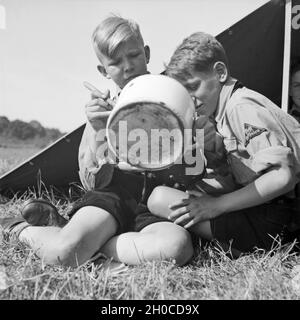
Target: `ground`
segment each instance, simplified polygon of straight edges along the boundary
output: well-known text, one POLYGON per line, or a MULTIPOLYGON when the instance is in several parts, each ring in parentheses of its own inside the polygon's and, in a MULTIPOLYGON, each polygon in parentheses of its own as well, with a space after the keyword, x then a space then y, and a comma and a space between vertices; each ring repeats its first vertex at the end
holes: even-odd
MULTIPOLYGON (((0 300, 102 300, 106 299, 119 300, 230 300, 300 300, 300 256, 293 252, 293 244, 282 246, 275 241, 273 250, 267 253, 259 250, 252 254, 233 260, 225 252, 210 244, 201 248, 197 247, 193 260, 185 266, 179 268, 170 261, 145 263, 137 267, 125 266, 118 268, 106 260, 99 260, 97 264, 89 262, 77 268, 70 268, 47 266, 27 247, 16 239, 2 233, 0 248, 0 300)), ((0 148, 0 172, 4 173, 38 150, 18 150, 14 148, 0 148)), ((32 193, 26 193, 21 196, 10 199, 4 199, 0 205, 0 216, 12 216, 17 215, 24 200, 38 195, 32 193)), ((63 201, 57 199, 47 191, 42 195, 54 203, 58 208, 60 213, 64 215, 72 203, 67 198, 63 201)))

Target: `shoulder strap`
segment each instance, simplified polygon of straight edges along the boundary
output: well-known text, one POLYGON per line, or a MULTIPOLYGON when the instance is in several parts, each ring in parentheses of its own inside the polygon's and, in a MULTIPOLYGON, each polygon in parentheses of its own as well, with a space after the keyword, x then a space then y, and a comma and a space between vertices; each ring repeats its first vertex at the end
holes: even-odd
POLYGON ((245 87, 244 86, 238 79, 235 84, 231 93, 231 97, 232 95, 237 89, 245 87))

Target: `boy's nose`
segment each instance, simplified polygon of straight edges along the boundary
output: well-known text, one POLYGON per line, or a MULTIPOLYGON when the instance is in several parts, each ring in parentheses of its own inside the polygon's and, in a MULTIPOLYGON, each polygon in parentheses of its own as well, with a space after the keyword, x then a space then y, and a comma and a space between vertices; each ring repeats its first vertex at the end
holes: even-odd
POLYGON ((192 96, 192 99, 194 103, 196 109, 197 108, 198 108, 202 106, 203 105, 203 101, 198 98, 194 96, 192 96))
POLYGON ((132 70, 133 69, 133 65, 131 61, 129 60, 125 60, 124 63, 124 71, 127 72, 132 70))

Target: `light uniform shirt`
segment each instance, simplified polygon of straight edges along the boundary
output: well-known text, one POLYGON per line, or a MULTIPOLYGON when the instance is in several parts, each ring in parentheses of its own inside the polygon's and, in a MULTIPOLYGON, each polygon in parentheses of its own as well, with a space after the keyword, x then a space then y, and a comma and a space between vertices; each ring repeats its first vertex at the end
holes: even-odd
POLYGON ((221 91, 219 100, 215 115, 217 130, 222 136, 230 167, 236 183, 242 186, 249 184, 273 166, 285 164, 289 166, 293 169, 296 179, 300 179, 300 126, 296 120, 278 107, 266 97, 256 92, 244 87, 236 91, 230 96, 236 80, 231 77, 224 86, 221 91))
POLYGON ((204 176, 201 180, 198 180, 195 186, 199 191, 210 194, 215 195, 231 192, 237 189, 238 187, 233 178, 227 159, 226 153, 223 142, 223 137, 217 132, 216 127, 215 120, 209 119, 205 116, 199 116, 195 121, 195 129, 204 129, 204 153, 206 161, 206 172, 204 176))
MULTIPOLYGON (((107 141, 98 141, 97 137, 98 133, 92 126, 89 121, 87 121, 81 140, 79 148, 78 156, 79 170, 79 175, 81 182, 83 186, 86 190, 93 190, 95 186, 95 181, 97 173, 99 172, 103 164, 111 162, 107 153, 103 158, 103 155, 100 156, 99 151, 103 145, 107 146, 107 141)), ((101 125, 98 126, 102 129, 106 129, 107 118, 103 118, 101 125)), ((106 173, 112 176, 113 169, 106 173)), ((116 96, 112 99, 116 101, 116 96)))

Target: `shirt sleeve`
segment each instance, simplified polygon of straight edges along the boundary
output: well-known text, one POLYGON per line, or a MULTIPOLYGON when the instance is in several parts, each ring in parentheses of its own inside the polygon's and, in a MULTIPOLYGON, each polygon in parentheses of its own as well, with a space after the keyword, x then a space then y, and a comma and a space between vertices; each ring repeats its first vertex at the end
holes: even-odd
POLYGON ((97 142, 97 133, 92 127, 88 121, 83 133, 79 148, 78 158, 79 166, 79 175, 81 182, 83 186, 86 190, 90 190, 94 189, 95 185, 95 179, 97 174, 100 170, 103 165, 110 162, 108 158, 103 155, 99 152, 101 145, 105 147, 106 141, 101 142, 97 142))
MULTIPOLYGON (((254 172, 258 173, 273 166, 280 165, 294 166, 294 159, 292 151, 288 146, 287 139, 285 134, 277 123, 277 119, 264 107, 254 103, 248 103, 234 106, 229 115, 229 121, 234 134, 238 141, 238 143, 249 155, 251 160, 251 168, 254 172)), ((239 152, 243 152, 243 150, 239 150, 239 152)))

